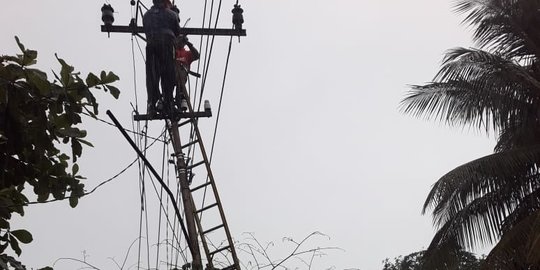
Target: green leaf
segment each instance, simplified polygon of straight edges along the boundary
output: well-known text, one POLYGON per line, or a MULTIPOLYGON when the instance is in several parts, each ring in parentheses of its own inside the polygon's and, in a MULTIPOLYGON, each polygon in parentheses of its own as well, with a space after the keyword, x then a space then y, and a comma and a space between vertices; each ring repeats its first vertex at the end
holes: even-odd
POLYGON ((86 83, 89 88, 93 87, 99 84, 100 84, 100 80, 95 74, 91 73, 89 73, 86 79, 86 83))
POLYGON ((32 65, 36 63, 37 55, 37 51, 33 50, 27 50, 24 52, 23 59, 23 65, 26 66, 32 65))
POLYGON ((11 234, 16 237, 19 241, 25 244, 32 242, 33 238, 31 233, 26 230, 22 229, 17 230, 11 231, 11 234))
POLYGON ((58 134, 65 136, 77 138, 82 138, 86 136, 87 134, 88 133, 84 130, 81 130, 77 128, 69 127, 67 128, 62 128, 58 129, 58 134))
MULTIPOLYGON (((8 246, 8 243, 4 243, 6 244, 0 245, 0 254, 3 254, 5 250, 8 246)), ((4 269, 2 268, 0 268, 0 269, 4 269)))
POLYGON ((22 251, 16 238, 10 236, 9 238, 9 242, 11 247, 15 252, 18 256, 20 256, 22 252, 22 251))
POLYGON ((108 89, 113 97, 116 99, 118 99, 120 93, 119 89, 113 86, 109 85, 108 85, 104 87, 106 88, 104 89, 108 89))
POLYGON ((61 65, 62 67, 61 66, 60 78, 63 86, 66 87, 71 86, 72 82, 73 84, 73 79, 72 74, 74 70, 73 66, 68 65, 65 61, 57 56, 57 54, 55 54, 55 56, 61 65))
POLYGON ((45 96, 49 94, 51 90, 51 85, 47 78, 47 77, 46 73, 39 71, 41 70, 33 69, 27 69, 27 78, 29 83, 33 85, 39 90, 40 94, 45 96))
POLYGON ((120 79, 119 78, 116 74, 112 73, 114 72, 110 72, 106 73, 105 71, 102 71, 100 75, 101 83, 102 84, 109 84, 114 82, 120 79))
POLYGON ((73 208, 75 208, 78 204, 79 198, 75 196, 72 195, 69 199, 70 206, 73 208))
POLYGON ((94 147, 93 144, 88 141, 84 140, 85 139, 78 138, 78 141, 81 143, 86 145, 90 147, 94 147))
POLYGON ((77 161, 77 157, 80 157, 82 153, 82 146, 77 139, 73 138, 72 137, 71 143, 72 141, 71 147, 72 145, 73 162, 75 162, 77 161))
POLYGON ((74 163, 76 164, 73 164, 72 169, 72 173, 74 176, 78 173, 79 169, 79 168, 78 164, 74 163))
POLYGON ((33 50, 26 49, 24 45, 20 42, 20 39, 16 36, 15 35, 15 39, 23 55, 19 55, 19 60, 21 61, 15 61, 23 66, 25 66, 30 65, 36 63, 37 53, 37 51, 33 50))
POLYGON ((48 200, 50 193, 48 190, 45 190, 41 191, 40 189, 40 192, 36 192, 36 193, 38 196, 37 201, 40 202, 44 202, 48 200))
POLYGON ((0 228, 5 229, 9 229, 10 225, 9 227, 9 222, 6 220, 2 218, 0 218, 0 228))
POLYGON ((24 46, 20 41, 20 40, 17 35, 16 37, 15 35, 15 39, 17 44, 21 51, 22 52, 24 52, 26 50, 24 46))

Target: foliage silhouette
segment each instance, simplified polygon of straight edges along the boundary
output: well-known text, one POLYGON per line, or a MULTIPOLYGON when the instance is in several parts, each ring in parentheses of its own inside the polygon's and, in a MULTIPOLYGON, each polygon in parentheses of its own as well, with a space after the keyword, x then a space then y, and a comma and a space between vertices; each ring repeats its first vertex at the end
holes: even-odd
MULTIPOLYGON (((19 243, 30 243, 33 239, 31 233, 25 230, 13 230, 9 224, 13 213, 24 215, 24 207, 28 205, 26 188, 31 187, 39 202, 44 202, 51 196, 55 199, 69 199, 70 207, 76 207, 79 199, 84 193, 83 176, 79 174, 78 158, 82 155, 83 145, 92 146, 93 145, 84 139, 88 133, 79 127, 83 120, 81 113, 95 118, 98 113, 98 104, 92 90, 100 89, 110 93, 114 98, 118 98, 119 90, 110 84, 120 79, 113 73, 102 71, 99 76, 89 73, 84 81, 76 71, 61 58, 55 56, 61 66, 60 73, 53 72, 54 79, 50 82, 46 73, 33 67, 37 60, 37 51, 28 49, 15 37, 22 54, 12 56, 0 55, 0 227, 0 253, 4 253, 9 246, 18 256, 22 252, 19 243), (69 150, 65 152, 63 145, 67 145, 69 150)), ((3 260, 0 256, 0 263, 11 263, 11 261, 3 260)))
POLYGON ((540 235, 533 224, 540 208, 540 172, 538 168, 540 161, 540 66, 538 61, 540 54, 540 2, 532 0, 458 0, 456 4, 456 12, 467 14, 464 22, 476 27, 473 39, 480 48, 456 48, 447 52, 441 68, 432 82, 425 85, 415 85, 402 102, 402 108, 405 113, 438 119, 452 125, 468 126, 497 134, 497 143, 493 154, 470 162, 456 168, 440 178, 433 186, 423 207, 423 212, 431 211, 438 229, 426 253, 433 259, 434 267, 445 261, 445 254, 463 248, 472 249, 495 243, 502 238, 494 250, 487 258, 486 265, 496 261, 496 254, 517 252, 521 254, 533 254, 528 258, 521 257, 524 268, 485 266, 489 269, 528 269, 525 267, 539 267, 540 255, 530 248, 538 246, 526 241, 540 235))

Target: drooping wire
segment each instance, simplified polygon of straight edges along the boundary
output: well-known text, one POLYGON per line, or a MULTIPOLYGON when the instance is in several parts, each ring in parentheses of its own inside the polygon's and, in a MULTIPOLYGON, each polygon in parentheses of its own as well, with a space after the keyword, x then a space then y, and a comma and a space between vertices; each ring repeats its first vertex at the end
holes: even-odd
MULTIPOLYGON (((210 66, 214 44, 215 36, 212 36, 211 43, 209 37, 207 37, 206 43, 204 63, 203 64, 203 76, 201 81, 200 96, 195 92, 194 97, 194 102, 198 95, 200 98, 198 101, 198 109, 200 109, 202 102, 203 93, 206 85, 207 77, 210 66)), ((229 48, 227 56, 227 60, 224 74, 223 79, 217 116, 213 134, 212 145, 209 162, 211 162, 213 154, 216 137, 222 104, 225 83, 230 55, 231 52, 232 36, 229 42, 229 48)), ((219 2, 219 6, 215 22, 215 28, 217 28, 217 25, 221 8, 221 0, 219 2)), ((208 22, 209 26, 212 24, 212 16, 214 8, 214 1, 212 0, 211 11, 210 18, 208 22)), ((199 88, 197 86, 199 82, 197 78, 195 85, 195 91, 199 88)), ((141 49, 137 39, 135 39, 139 48, 142 55, 142 49, 141 49)), ((134 46, 132 41, 132 55, 134 55, 134 46)), ((197 69, 199 72, 199 68, 202 61, 200 61, 197 69)), ((136 102, 138 105, 138 98, 139 97, 135 96, 136 102)), ((205 0, 205 8, 206 10, 207 0, 205 0)), ((202 36, 201 41, 200 48, 202 48, 202 36)), ((144 179, 144 168, 142 174, 144 179)), ((159 250, 157 256, 159 259, 159 250)), ((160 219, 160 228, 161 226, 161 218, 160 219)), ((203 19, 203 27, 205 23, 203 19)), ((145 135, 146 140, 149 139, 145 135)), ((147 131, 148 126, 145 126, 147 131)), ((134 78, 136 75, 134 71, 134 78)), ((160 233, 158 230, 158 236, 160 233)), ((158 243, 159 241, 159 235, 158 237, 158 243)), ((238 5, 238 0, 236 2, 238 5)), ((164 215, 167 216, 167 213, 164 215)), ((163 141, 167 141, 166 139, 163 141)), ((148 228, 148 224, 146 227, 148 228)), ((156 266, 157 268, 157 261, 156 266)))
MULTIPOLYGON (((199 98, 197 103, 197 94, 195 91, 194 95, 193 104, 197 104, 197 110, 199 110, 201 106, 202 102, 202 98, 206 83, 206 80, 210 64, 213 48, 215 37, 213 34, 210 43, 210 36, 207 36, 205 46, 204 55, 205 55, 201 62, 200 60, 197 67, 197 72, 200 72, 200 65, 203 61, 203 75, 201 80, 201 84, 199 98)), ((214 8, 214 0, 212 0, 210 7, 210 13, 208 21, 208 28, 212 28, 212 20, 214 8)), ((221 11, 222 1, 220 0, 216 14, 217 13, 214 25, 214 29, 216 29, 219 20, 219 16, 221 11)), ((207 0, 205 0, 205 5, 203 17, 203 29, 205 25, 205 21, 207 10, 207 0)), ((202 48, 203 40, 202 35, 200 41, 201 43, 200 48, 202 48)), ((198 81, 197 79, 196 86, 196 90, 197 90, 198 81)))
POLYGON ((209 163, 211 164, 213 155, 216 138, 220 116, 225 86, 230 57, 232 45, 232 41, 233 37, 231 35, 229 42, 228 50, 225 67, 224 72, 221 89, 219 102, 218 105, 218 111, 216 117, 215 125, 213 135, 209 159, 209 163))
MULTIPOLYGON (((232 38, 234 37, 230 37, 228 50, 225 67, 220 94, 220 98, 218 106, 218 110, 216 118, 214 130, 213 134, 212 139, 210 154, 208 158, 209 160, 208 159, 209 166, 212 162, 216 139, 218 127, 222 105, 222 103, 227 75, 228 68, 229 64, 230 56, 232 48, 232 38)), ((204 188, 203 196, 201 204, 202 208, 205 204, 207 193, 207 187, 204 188)), ((207 175, 206 180, 207 183, 209 180, 209 175, 207 175)), ((202 218, 202 211, 200 214, 200 218, 202 218)))
MULTIPOLYGON (((162 198, 163 192, 163 185, 161 188, 161 192, 158 192, 156 187, 154 181, 153 177, 149 174, 151 182, 158 197, 160 202, 161 211, 159 211, 160 216, 159 220, 158 231, 158 243, 160 242, 161 228, 161 214, 165 212, 165 218, 167 219, 167 223, 172 227, 172 233, 173 239, 177 240, 178 244, 180 244, 179 240, 175 232, 174 228, 175 226, 171 224, 168 215, 168 205, 167 208, 164 207, 162 198)), ((147 244, 148 268, 150 269, 149 243, 148 230, 148 217, 146 214, 146 224, 147 244)), ((162 170, 162 179, 164 178, 163 176, 165 167, 167 167, 167 183, 169 180, 169 175, 168 170, 169 166, 165 166, 166 164, 164 155, 162 170)), ((135 39, 138 48, 144 61, 146 61, 144 55, 143 51, 139 43, 138 39, 135 39)), ((142 169, 142 174, 140 174, 140 178, 143 184, 143 190, 145 185, 144 178, 145 172, 145 168, 139 168, 142 169)), ((156 268, 158 268, 159 260, 159 243, 158 248, 156 259, 156 268)), ((146 213, 148 213, 148 205, 146 201, 146 191, 143 194, 145 201, 144 206, 146 206, 146 213)), ((164 149, 166 149, 167 141, 168 141, 165 135, 162 141, 164 144, 164 149)), ((132 41, 132 50, 133 62, 135 62, 134 51, 134 46, 132 41)), ((138 100, 137 95, 135 101, 137 105, 135 110, 138 111, 138 100)), ((134 81, 136 81, 137 73, 136 75, 136 70, 134 67, 134 81)), ((148 136, 144 136, 145 144, 147 143, 148 136)), ((183 261, 187 261, 187 260, 182 252, 183 261)), ((137 10, 139 7, 140 1, 137 1, 137 10)), ((147 131, 149 126, 145 125, 144 129, 147 131)), ((139 129, 138 130, 140 131, 140 125, 138 125, 139 129)), ((166 230, 168 235, 168 230, 166 230)), ((140 267, 140 264, 137 265, 140 267)), ((141 132, 137 133, 141 134, 141 132)), ((163 153, 165 154, 165 150, 163 153)), ((142 227, 142 223, 140 226, 142 227)), ((132 39, 133 42, 133 36, 132 39)), ((175 217, 176 220, 176 214, 175 217)))
MULTIPOLYGON (((199 97, 197 102, 197 89, 199 79, 196 80, 193 102, 194 106, 196 104, 196 110, 200 110, 202 104, 203 96, 211 60, 215 40, 215 36, 213 36, 210 42, 210 36, 207 36, 205 52, 202 61, 199 61, 197 67, 197 73, 201 72, 200 71, 200 65, 203 61, 203 76, 201 80, 201 87, 199 97)), ((212 0, 210 7, 210 13, 208 21, 208 28, 212 27, 212 21, 214 6, 214 0, 212 0)), ((216 18, 214 24, 214 29, 216 29, 218 23, 222 5, 222 1, 220 0, 216 14, 216 18)), ((204 10, 203 17, 203 28, 205 25, 205 20, 207 12, 207 4, 208 0, 205 0, 204 10)), ((190 142, 194 139, 195 133, 192 128, 190 135, 190 142)), ((201 35, 199 50, 202 50, 203 38, 201 35)), ((191 157, 191 161, 193 161, 194 151, 191 156, 190 156, 188 152, 188 156, 191 157)), ((193 120, 197 122, 197 119, 193 120)), ((191 150, 191 148, 187 151, 191 150)))
MULTIPOLYGON (((145 133, 135 131, 127 129, 125 129, 125 131, 134 135, 136 135, 146 137, 155 141, 158 141, 163 142, 161 139, 150 136, 145 133)), ((96 116, 93 116, 87 113, 83 112, 80 113, 89 116, 98 121, 108 125, 112 127, 114 127, 116 126, 112 123, 96 116)), ((133 129, 135 129, 134 127, 133 129)))
MULTIPOLYGON (((147 210, 145 184, 146 169, 146 165, 143 163, 139 168, 143 171, 139 177, 139 186, 141 194, 141 208, 139 224, 139 233, 138 254, 138 268, 140 268, 141 259, 142 242, 143 224, 143 220, 145 216, 147 221, 147 210)), ((146 229, 147 251, 147 262, 149 257, 148 248, 148 223, 146 222, 146 229)), ((146 147, 148 140, 148 138, 143 138, 144 144, 146 147)), ((143 153, 146 155, 146 149, 143 153)), ((147 131, 147 124, 145 128, 147 131)), ((150 268, 149 266, 148 264, 148 268, 150 268)))
POLYGON ((131 38, 131 46, 132 56, 133 72, 134 76, 133 77, 133 81, 135 92, 134 90, 135 104, 135 110, 138 111, 138 104, 137 85, 137 79, 136 81, 137 76, 135 60, 135 56, 134 39, 134 35, 132 35, 131 38))
MULTIPOLYGON (((83 193, 81 197, 89 195, 93 193, 98 189, 104 185, 116 179, 124 173, 135 164, 138 160, 138 158, 134 160, 124 168, 118 172, 118 173, 111 177, 103 181, 92 189, 91 191, 83 193)), ((5 207, 27 206, 25 205, 40 204, 48 203, 69 199, 73 196, 69 196, 63 198, 47 200, 48 201, 34 201, 25 203, 21 205, 9 205, 5 207)))
MULTIPOLYGON (((157 241, 158 245, 156 259, 156 264, 155 268, 159 270, 159 258, 160 248, 159 246, 161 234, 161 227, 162 213, 165 211, 159 211, 158 218, 158 224, 157 241)), ((167 144, 165 142, 163 145, 162 164, 164 164, 165 163, 166 153, 167 144)), ((162 203, 163 193, 163 187, 161 187, 158 196, 160 203, 162 203)), ((166 133, 165 135, 165 140, 166 138, 166 133)), ((168 182, 168 178, 167 178, 167 184, 168 182)), ((163 170, 162 173, 163 175, 163 170)))

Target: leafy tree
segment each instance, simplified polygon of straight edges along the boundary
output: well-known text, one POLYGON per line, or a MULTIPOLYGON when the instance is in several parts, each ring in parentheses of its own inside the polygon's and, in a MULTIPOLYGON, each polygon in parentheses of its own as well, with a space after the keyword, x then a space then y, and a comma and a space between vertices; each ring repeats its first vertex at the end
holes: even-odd
MULTIPOLYGON (((426 251, 418 251, 405 256, 400 256, 393 259, 392 261, 387 258, 383 262, 383 270, 413 270, 432 269, 423 265, 424 263, 423 259, 426 251)), ((448 266, 443 269, 468 270, 480 270, 480 264, 483 259, 479 259, 473 254, 466 251, 460 250, 453 254, 455 258, 452 258, 453 264, 448 266)))
MULTIPOLYGON (((57 57, 62 69, 57 73, 53 72, 55 78, 50 82, 46 73, 32 67, 36 62, 37 54, 35 50, 26 49, 16 36, 16 41, 22 53, 15 56, 0 56, 0 236, 0 253, 4 253, 8 246, 19 256, 22 252, 18 242, 27 243, 32 242, 32 235, 26 230, 12 230, 10 220, 13 213, 24 215, 24 207, 30 203, 24 188, 31 187, 37 198, 37 202, 45 202, 52 196, 55 200, 68 199, 71 207, 75 207, 84 192, 83 176, 79 174, 78 158, 82 155, 83 145, 92 146, 90 142, 83 140, 88 132, 78 127, 82 122, 82 113, 95 118, 98 113, 98 105, 92 92, 93 88, 110 92, 116 99, 120 91, 110 84, 118 80, 117 76, 111 72, 102 71, 99 77, 91 73, 83 80, 73 67, 57 57), (60 146, 66 143, 70 148, 60 146), (70 149, 67 153, 63 149, 70 149)), ((16 261, 3 254, 0 258, 0 265, 10 264, 15 268, 16 261)))
POLYGON ((447 53, 440 70, 430 84, 414 86, 402 103, 404 112, 439 119, 453 125, 461 125, 493 132, 498 136, 494 154, 461 165, 440 178, 431 189, 423 208, 424 213, 430 209, 438 229, 427 251, 435 261, 441 262, 446 253, 463 247, 469 249, 501 240, 487 258, 486 266, 493 262, 491 269, 523 269, 540 267, 540 255, 537 240, 540 236, 539 224, 540 218, 540 63, 540 2, 535 0, 458 0, 456 4, 456 11, 467 14, 465 22, 476 27, 473 38, 479 48, 456 48, 447 53), (516 252, 522 255, 512 260, 513 265, 503 266, 498 258, 512 257, 516 252), (514 265, 520 259, 519 266, 514 265))

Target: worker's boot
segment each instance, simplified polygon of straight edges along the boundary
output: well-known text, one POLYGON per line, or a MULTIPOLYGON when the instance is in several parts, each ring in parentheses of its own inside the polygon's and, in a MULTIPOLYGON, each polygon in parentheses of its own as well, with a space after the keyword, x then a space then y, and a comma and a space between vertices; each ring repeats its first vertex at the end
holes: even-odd
POLYGON ((160 100, 162 99, 158 100, 156 107, 157 111, 161 113, 164 113, 164 106, 162 100, 160 100))
POLYGON ((147 114, 151 116, 154 116, 156 113, 156 109, 154 105, 155 104, 153 104, 149 102, 147 105, 147 114))

